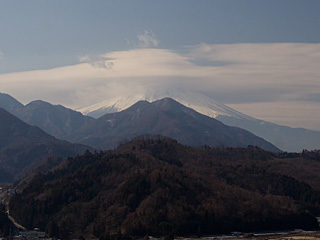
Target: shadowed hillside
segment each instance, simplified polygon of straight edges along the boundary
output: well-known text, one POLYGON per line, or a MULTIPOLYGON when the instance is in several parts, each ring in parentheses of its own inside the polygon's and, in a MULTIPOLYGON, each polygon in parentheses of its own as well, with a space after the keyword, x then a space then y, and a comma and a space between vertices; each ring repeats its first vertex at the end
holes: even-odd
POLYGON ((48 235, 69 239, 81 236, 94 236, 104 239, 151 235, 160 236, 173 234, 182 236, 214 234, 235 231, 256 231, 303 228, 301 229, 312 229, 317 227, 316 215, 320 213, 319 176, 312 171, 320 168, 319 152, 306 152, 302 154, 288 155, 268 152, 256 147, 240 148, 212 148, 208 147, 198 148, 184 146, 171 139, 160 137, 139 137, 129 142, 121 144, 117 149, 105 152, 93 153, 88 152, 82 156, 71 158, 45 175, 39 174, 24 189, 21 193, 15 195, 10 203, 10 213, 23 225, 30 229, 37 227, 48 232, 48 235), (283 166, 275 169, 273 165, 283 166))
POLYGON ((66 157, 84 153, 84 151, 90 147, 88 147, 81 145, 73 144, 63 141, 57 139, 44 132, 40 128, 29 125, 19 119, 1 108, 0 109, 0 182, 12 182, 25 175, 28 170, 33 166, 46 159, 53 156, 66 157))

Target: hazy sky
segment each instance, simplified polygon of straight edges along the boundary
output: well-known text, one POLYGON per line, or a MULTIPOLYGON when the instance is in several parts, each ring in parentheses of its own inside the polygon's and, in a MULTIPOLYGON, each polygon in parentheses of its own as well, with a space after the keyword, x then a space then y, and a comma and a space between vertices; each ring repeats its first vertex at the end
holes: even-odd
POLYGON ((62 0, 50 1, 46 0, 10 1, 0 0, 0 92, 8 93, 24 103, 39 99, 73 108, 77 108, 95 103, 107 98, 139 91, 147 85, 153 88, 163 88, 178 87, 204 91, 215 99, 251 116, 285 125, 320 130, 320 1, 316 0, 250 0, 168 0, 154 1, 62 0))

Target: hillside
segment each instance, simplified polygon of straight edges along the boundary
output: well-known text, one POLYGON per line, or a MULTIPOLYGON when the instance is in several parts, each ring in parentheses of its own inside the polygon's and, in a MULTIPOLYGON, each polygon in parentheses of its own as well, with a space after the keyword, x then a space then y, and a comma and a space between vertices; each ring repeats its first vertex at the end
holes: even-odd
POLYGON ((81 236, 103 239, 116 239, 127 237, 152 235, 156 236, 175 235, 183 236, 216 234, 234 231, 259 231, 289 229, 313 229, 318 227, 315 217, 320 213, 320 189, 319 182, 320 152, 304 152, 303 154, 271 153, 255 147, 241 148, 212 148, 208 147, 198 148, 181 145, 174 140, 163 137, 139 137, 129 142, 121 144, 117 149, 93 154, 89 152, 82 156, 71 158, 45 175, 39 174, 19 193, 14 196, 10 203, 10 212, 18 222, 30 229, 37 227, 46 231, 49 235, 67 239, 77 238, 81 236))
POLYGON ((29 125, 19 119, 0 107, 0 182, 12 182, 24 176, 28 170, 42 161, 47 159, 49 157, 66 157, 84 153, 85 149, 92 148, 81 145, 73 144, 63 141, 57 139, 41 130, 40 128, 29 125))

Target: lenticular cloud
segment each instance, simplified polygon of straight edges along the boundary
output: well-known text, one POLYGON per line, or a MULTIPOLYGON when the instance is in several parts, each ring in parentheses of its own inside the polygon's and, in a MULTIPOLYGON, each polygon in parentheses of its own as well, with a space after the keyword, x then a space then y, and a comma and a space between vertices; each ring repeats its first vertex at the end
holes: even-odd
MULTIPOLYGON (((167 49, 147 48, 142 48, 104 53, 96 56, 84 55, 79 58, 79 64, 45 70, 14 73, 0 75, 1 91, 8 93, 26 102, 36 99, 41 99, 54 103, 58 103, 73 108, 77 108, 94 104, 117 95, 124 95, 133 91, 139 91, 147 85, 155 90, 176 87, 186 90, 194 89, 201 90, 218 97, 219 101, 231 104, 241 103, 250 104, 261 102, 265 104, 278 102, 295 104, 302 99, 306 99, 320 92, 320 54, 320 44, 291 43, 253 44, 202 44, 185 48, 183 52, 178 52, 167 49), (205 65, 200 63, 205 61, 205 65)), ((141 44, 145 47, 151 47, 158 46, 158 41, 152 32, 146 30, 139 38, 141 44)))

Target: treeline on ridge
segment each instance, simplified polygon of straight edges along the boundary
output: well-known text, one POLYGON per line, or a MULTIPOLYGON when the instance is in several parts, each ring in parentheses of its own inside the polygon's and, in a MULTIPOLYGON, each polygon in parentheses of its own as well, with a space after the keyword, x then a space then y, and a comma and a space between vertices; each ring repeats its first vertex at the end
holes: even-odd
POLYGON ((286 153, 276 153, 268 152, 256 147, 240 148, 211 148, 206 146, 201 148, 184 146, 171 139, 163 137, 140 137, 122 144, 115 150, 92 153, 88 151, 83 155, 69 159, 46 174, 39 174, 19 193, 14 196, 10 203, 10 213, 20 223, 29 229, 38 228, 47 232, 50 237, 69 239, 81 236, 89 237, 94 236, 100 239, 112 239, 134 237, 176 235, 183 236, 216 234, 237 231, 243 232, 300 228, 305 229, 313 229, 318 227, 315 216, 320 213, 320 177, 317 173, 320 168, 319 152, 306 152, 292 156, 286 156, 286 153))

